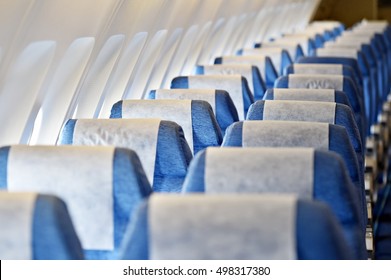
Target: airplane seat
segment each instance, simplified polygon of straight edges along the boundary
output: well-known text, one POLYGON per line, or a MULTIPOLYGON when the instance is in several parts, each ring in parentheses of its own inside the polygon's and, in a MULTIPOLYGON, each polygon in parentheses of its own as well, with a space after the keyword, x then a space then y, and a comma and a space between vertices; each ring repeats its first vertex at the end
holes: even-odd
POLYGON ((128 228, 127 237, 122 250, 122 259, 155 259, 159 260, 180 259, 194 260, 233 259, 241 260, 258 259, 278 260, 295 259, 351 259, 353 255, 345 240, 340 226, 330 209, 324 203, 301 199, 291 195, 207 195, 190 194, 185 196, 181 195, 154 195, 139 207, 134 223, 128 228))
POLYGON ((186 174, 188 166, 192 158, 192 154, 184 136, 182 129, 179 125, 173 122, 155 119, 71 119, 65 123, 59 139, 59 144, 66 145, 82 145, 93 146, 97 145, 108 146, 113 146, 131 149, 137 153, 149 182, 153 186, 153 190, 157 192, 180 192, 186 174))
POLYGON ((262 99, 263 94, 266 90, 266 86, 257 67, 251 65, 231 64, 216 64, 212 65, 197 65, 195 71, 196 75, 233 75, 231 74, 241 75, 247 80, 249 88, 253 95, 255 101, 262 99))
POLYGON ((182 76, 174 78, 171 83, 171 89, 177 89, 181 88, 188 89, 213 89, 224 90, 228 92, 230 96, 234 103, 238 113, 239 120, 243 120, 245 117, 250 106, 254 101, 253 95, 249 87, 247 80, 243 76, 239 75, 195 75, 191 76, 182 76))
POLYGON ((199 100, 123 100, 114 104, 112 110, 110 118, 123 118, 127 119, 140 118, 158 118, 178 123, 182 128, 186 139, 193 154, 197 153, 201 150, 209 146, 221 146, 222 138, 221 130, 218 124, 212 108, 208 102, 199 100))
POLYGON ((351 104, 355 119, 356 120, 362 142, 365 142, 366 136, 365 136, 369 129, 366 123, 366 115, 365 113, 367 109, 363 103, 363 99, 354 84, 352 80, 348 78, 341 75, 337 75, 295 74, 289 74, 291 75, 281 77, 276 80, 275 85, 276 88, 311 88, 328 89, 332 89, 345 92, 351 104))
POLYGON ((365 245, 365 234, 366 222, 363 217, 357 192, 349 178, 344 161, 340 156, 333 152, 316 150, 312 148, 299 148, 265 147, 226 148, 209 148, 198 154, 191 163, 183 188, 183 193, 192 193, 196 192, 209 194, 218 194, 229 193, 233 194, 266 193, 273 193, 294 194, 301 198, 318 200, 326 203, 334 213, 343 228, 345 236, 350 246, 355 253, 355 258, 363 259, 367 257, 365 245), (241 172, 237 172, 240 168, 241 172))
POLYGON ((56 195, 66 203, 77 234, 80 240, 86 259, 117 259, 119 247, 122 241, 125 229, 132 218, 132 214, 137 204, 150 195, 152 191, 138 157, 135 152, 127 149, 97 146, 93 147, 82 146, 33 146, 15 145, 0 148, 0 166, 1 172, 0 189, 6 190, 10 192, 37 192, 45 194, 56 195))
POLYGON ((238 121, 238 114, 235 106, 228 92, 224 90, 205 89, 201 90, 197 89, 157 89, 150 91, 147 97, 149 99, 170 99, 181 100, 185 99, 196 100, 202 100, 208 102, 211 106, 215 115, 217 121, 224 136, 226 128, 234 122, 238 121))
POLYGON ((70 260, 83 259, 84 257, 80 242, 75 230, 66 205, 62 200, 55 196, 32 193, 12 193, 0 191, 0 220, 2 227, 0 234, 0 258, 3 260, 70 260))
POLYGON ((214 64, 242 64, 251 65, 257 67, 262 77, 265 82, 266 88, 273 88, 274 82, 279 76, 274 64, 271 58, 267 55, 237 56, 231 55, 233 56, 227 56, 217 57, 214 62, 214 64))

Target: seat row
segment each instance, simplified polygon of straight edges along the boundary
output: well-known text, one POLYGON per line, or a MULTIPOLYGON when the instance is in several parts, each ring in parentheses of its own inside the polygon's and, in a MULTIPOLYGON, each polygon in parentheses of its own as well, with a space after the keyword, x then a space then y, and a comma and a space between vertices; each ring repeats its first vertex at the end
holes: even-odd
MULTIPOLYGON (((56 147, 38 146, 13 146, 0 148, 0 187, 9 191, 0 193, 2 213, 18 212, 26 227, 20 230, 17 219, 7 218, 8 230, 0 236, 3 258, 27 258, 151 259, 367 259, 367 250, 372 254, 373 244, 366 236, 371 225, 371 207, 367 208, 366 178, 367 138, 375 137, 370 130, 377 125, 373 114, 382 116, 381 103, 386 101, 387 93, 379 94, 371 82, 376 81, 387 89, 389 78, 378 68, 374 76, 366 76, 358 58, 342 58, 336 53, 331 57, 307 57, 303 55, 319 54, 328 39, 336 41, 345 35, 339 23, 312 23, 303 34, 289 35, 256 45, 259 49, 241 50, 237 56, 216 58, 215 65, 196 66, 197 75, 173 78, 171 89, 158 89, 149 93, 148 100, 122 100, 113 105, 110 119, 70 119, 64 126, 56 147), (49 231, 54 238, 45 238, 49 231)), ((354 29, 369 29, 368 36, 379 36, 388 41, 388 24, 363 22, 354 29)), ((386 133, 379 133, 374 145, 384 144, 386 133)), ((391 48, 386 47, 384 55, 388 57, 391 48)), ((380 127, 389 128, 387 120, 380 127)), ((379 65, 384 71, 389 65, 379 65)))

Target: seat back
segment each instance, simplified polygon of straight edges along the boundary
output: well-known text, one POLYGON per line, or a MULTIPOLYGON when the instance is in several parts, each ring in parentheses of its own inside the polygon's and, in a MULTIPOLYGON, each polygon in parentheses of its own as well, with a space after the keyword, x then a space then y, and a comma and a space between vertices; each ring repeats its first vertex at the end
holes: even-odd
POLYGON ((243 76, 239 75, 197 75, 195 76, 183 76, 174 78, 171 83, 171 88, 174 89, 182 88, 187 89, 211 89, 224 90, 228 92, 236 107, 240 121, 244 119, 247 113, 249 107, 254 101, 253 95, 250 91, 247 80, 243 76))
POLYGON ((299 42, 295 40, 290 41, 286 40, 282 40, 282 38, 279 38, 272 41, 260 43, 257 47, 261 48, 278 47, 282 48, 288 52, 292 60, 294 61, 303 56, 304 56, 304 52, 302 47, 300 43, 304 43, 306 48, 308 51, 308 47, 309 41, 307 40, 304 42, 303 41, 299 42))
POLYGON ((65 203, 61 200, 54 196, 37 194, 38 193, 10 193, 2 191, 0 194, 0 222, 2 226, 0 233, 0 258, 3 260, 27 260, 31 259, 40 260, 44 260, 55 259, 59 260, 74 259, 83 259, 84 257, 80 242, 74 228, 65 203))
POLYGON ((13 146, 0 148, 0 165, 1 171, 0 188, 13 192, 27 191, 55 195, 62 199, 66 203, 76 231, 79 236, 86 259, 116 259, 119 247, 123 238, 124 231, 136 206, 151 193, 151 188, 137 156, 133 151, 121 148, 105 147, 52 146, 13 146))
MULTIPOLYGON (((316 122, 286 121, 246 121, 233 124, 228 130, 222 146, 242 147, 305 147, 314 148, 318 150, 332 151, 340 155, 343 159, 351 179, 355 187, 355 192, 358 197, 362 216, 366 217, 366 208, 365 191, 363 185, 363 170, 357 157, 345 128, 341 126, 337 125, 316 122)), ((365 230, 365 223, 362 228, 365 230)))
POLYGON ((366 259, 365 238, 365 225, 357 192, 351 182, 342 158, 337 154, 327 151, 316 151, 312 148, 239 148, 208 148, 198 155, 192 162, 183 188, 184 192, 204 192, 208 194, 235 193, 281 193, 296 194, 299 198, 314 199, 324 202, 329 205, 343 227, 345 236, 354 252, 356 257, 362 259, 366 259), (238 169, 242 170, 238 175, 238 169))
POLYGON ((288 195, 210 195, 169 196, 155 195, 143 205, 139 209, 135 223, 129 229, 123 249, 122 259, 200 259, 204 260, 219 259, 340 259, 352 258, 351 252, 345 241, 341 228, 328 207, 322 203, 298 199, 294 196, 288 195))
POLYGON ((281 75, 283 74, 285 68, 293 63, 293 62, 292 58, 290 54, 286 49, 281 47, 270 46, 264 47, 263 45, 259 48, 247 48, 239 50, 237 54, 240 55, 244 56, 265 55, 271 58, 273 64, 276 69, 278 74, 281 75))
POLYGON ((123 118, 127 119, 140 118, 157 118, 178 123, 182 128, 186 139, 192 152, 195 154, 201 150, 209 146, 219 146, 222 141, 222 134, 211 106, 208 102, 199 100, 124 100, 114 103, 110 118, 123 118))
POLYGON ((222 134, 224 134, 227 127, 234 122, 239 120, 237 111, 235 106, 228 92, 224 90, 204 89, 157 89, 149 92, 148 99, 170 99, 181 100, 185 99, 196 100, 202 100, 208 102, 211 106, 215 115, 217 121, 222 131, 222 134))
POLYGON ((196 68, 196 74, 209 75, 240 75, 247 79, 248 85, 250 89, 253 94, 254 100, 258 100, 262 99, 263 94, 266 90, 266 86, 257 67, 249 65, 237 64, 216 64, 214 65, 198 65, 196 68))
POLYGON ((269 56, 263 55, 247 55, 245 56, 225 56, 216 58, 214 64, 245 64, 254 66, 258 68, 265 83, 267 88, 273 88, 274 82, 279 76, 274 64, 269 56))
POLYGON ((345 92, 349 100, 352 107, 359 131, 363 141, 365 138, 365 132, 368 130, 366 120, 366 110, 361 93, 354 85, 351 79, 348 78, 341 75, 319 75, 311 74, 313 75, 303 74, 290 74, 290 75, 281 77, 276 80, 275 87, 278 88, 307 88, 332 89, 345 92))
POLYGON ((63 145, 84 145, 93 146, 97 145, 110 146, 132 149, 138 154, 144 170, 149 181, 155 191, 176 192, 180 191, 189 164, 192 158, 192 154, 183 134, 182 128, 174 122, 167 121, 163 121, 159 119, 78 119, 80 120, 70 119, 64 126, 58 142, 63 145))

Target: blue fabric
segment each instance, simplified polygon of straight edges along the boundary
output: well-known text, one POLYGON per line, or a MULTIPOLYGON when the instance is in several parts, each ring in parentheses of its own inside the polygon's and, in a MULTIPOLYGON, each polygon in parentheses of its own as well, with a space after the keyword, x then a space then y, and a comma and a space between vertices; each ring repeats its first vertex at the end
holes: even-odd
POLYGON ((296 50, 295 56, 294 60, 297 61, 297 60, 305 55, 303 50, 301 46, 299 45, 297 45, 296 50))
POLYGON ((293 63, 293 60, 290 55, 288 51, 284 50, 282 50, 281 55, 281 62, 280 71, 279 75, 283 75, 284 72, 286 67, 287 67, 293 63))
POLYGON ((74 228, 65 203, 57 197, 49 195, 38 195, 35 204, 33 217, 32 234, 33 259, 38 260, 63 260, 84 259, 83 251, 79 240, 74 228))
POLYGON ((112 106, 110 118, 122 118, 122 106, 123 102, 122 100, 117 102, 112 106))
POLYGON ((159 192, 180 192, 186 175, 188 166, 192 158, 191 151, 184 136, 182 128, 174 122, 162 121, 160 125, 155 163, 154 178, 154 191, 159 192))
MULTIPOLYGON (((243 107, 244 112, 244 116, 246 116, 248 110, 251 104, 254 103, 254 99, 250 89, 249 88, 247 81, 243 76, 242 78, 242 91, 243 101, 244 109, 243 107)), ((188 77, 177 77, 172 80, 171 84, 171 88, 189 88, 188 81, 188 77)), ((238 110, 243 110, 240 108, 235 108, 238 110)))
POLYGON ((210 146, 220 146, 222 142, 222 136, 220 128, 214 115, 213 110, 210 105, 210 104, 205 101, 197 101, 193 100, 191 105, 192 113, 193 136, 194 154, 196 154, 200 151, 210 146))
MULTIPOLYGON (((238 121, 238 114, 235 106, 228 92, 224 90, 215 90, 215 107, 216 111, 215 113, 216 119, 221 129, 223 136, 225 133, 226 128, 234 122, 238 121)), ((147 99, 156 99, 156 90, 151 90, 148 95, 147 99)))
MULTIPOLYGON (((326 205, 322 203, 310 201, 298 200, 297 207, 296 230, 297 253, 298 259, 302 260, 333 259, 353 259, 353 255, 346 243, 341 229, 334 216, 326 205)), ((148 205, 146 201, 145 203, 141 205, 133 222, 128 229, 121 252, 122 259, 127 260, 146 260, 150 258, 149 253, 149 243, 150 241, 148 219, 148 205)))
MULTIPOLYGON (((360 93, 354 85, 354 83, 349 77, 343 77, 343 92, 345 92, 349 100, 352 107, 353 113, 354 111, 355 120, 359 129, 361 139, 365 139, 365 133, 367 130, 367 125, 365 119, 365 107, 363 104, 362 96, 360 96, 361 91, 360 93)), ((276 80, 275 84, 275 88, 289 88, 289 76, 282 76, 276 80)))
MULTIPOLYGON (((349 176, 346 171, 346 167, 342 158, 337 154, 333 152, 323 151, 316 151, 314 156, 315 160, 314 167, 314 173, 313 198, 326 203, 331 209, 336 216, 343 227, 345 237, 355 254, 355 258, 362 259, 366 259, 367 256, 365 244, 365 235, 366 221, 360 210, 361 202, 357 194, 357 190, 350 180, 349 176)), ((206 152, 204 151, 196 156, 190 165, 189 170, 183 188, 183 193, 194 192, 205 192, 205 178, 206 152)), ((276 186, 275 192, 279 192, 279 186, 276 186)), ((261 172, 262 167, 258 168, 261 172)))
POLYGON ((62 129, 61 133, 59 137, 58 143, 62 144, 66 144, 70 145, 73 144, 73 137, 74 131, 76 124, 77 120, 75 119, 69 119, 65 124, 62 129))
POLYGON ((7 184, 8 184, 7 179, 7 174, 8 158, 10 147, 0 147, 0 189, 5 188, 6 188, 7 184))
POLYGON ((252 66, 253 80, 254 94, 254 101, 261 100, 266 89, 266 85, 263 79, 262 78, 259 70, 258 67, 252 66))

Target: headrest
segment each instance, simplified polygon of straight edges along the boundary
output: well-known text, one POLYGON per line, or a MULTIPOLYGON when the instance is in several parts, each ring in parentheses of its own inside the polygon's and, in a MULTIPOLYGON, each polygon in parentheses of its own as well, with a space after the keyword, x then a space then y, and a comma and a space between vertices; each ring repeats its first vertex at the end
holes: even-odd
POLYGON ((315 89, 319 88, 328 89, 332 89, 336 90, 343 91, 344 87, 343 88, 344 82, 344 77, 341 75, 321 75, 311 74, 313 75, 305 74, 291 74, 288 76, 289 82, 289 88, 311 88, 315 89))
POLYGON ((21 260, 36 259, 46 260, 51 259, 83 259, 83 252, 78 238, 74 230, 73 225, 66 207, 65 203, 56 197, 48 195, 40 195, 36 193, 13 193, 2 191, 0 193, 0 219, 2 226, 0 233, 0 258, 12 260, 21 259, 21 260))
POLYGON ((272 61, 270 57, 265 55, 248 55, 244 56, 224 56, 215 60, 215 64, 247 64, 255 66, 259 69, 260 73, 266 84, 268 86, 273 83, 278 76, 275 66, 272 61))
POLYGON ((124 148, 132 149, 138 154, 150 184, 153 185, 154 174, 157 148, 158 137, 161 119, 80 119, 78 120, 69 120, 66 124, 60 138, 62 144, 69 144, 83 146, 92 146, 96 145, 105 146, 114 146, 124 148), (66 131, 72 139, 61 139, 66 137, 66 131))
POLYGON ((314 167, 314 149, 309 148, 224 148, 208 148, 206 153, 205 174, 205 191, 208 193, 217 193, 232 192, 236 193, 259 192, 259 190, 273 192, 277 187, 281 193, 296 193, 301 197, 310 199, 313 197, 314 167))
POLYGON ((113 167, 114 147, 83 147, 63 146, 59 147, 41 146, 11 146, 8 157, 8 191, 34 191, 51 194, 59 195, 67 204, 77 232, 84 249, 97 250, 114 250, 113 199, 113 167), (95 191, 99 185, 99 192, 95 191))
POLYGON ((260 95, 260 91, 264 91, 265 89, 264 85, 261 80, 260 73, 257 82, 255 75, 258 74, 257 68, 251 65, 243 64, 216 64, 214 65, 209 65, 197 66, 197 74, 214 75, 241 75, 247 80, 249 87, 255 98, 255 95, 260 95))
POLYGON ((297 74, 313 74, 332 75, 343 75, 343 65, 341 64, 295 64, 293 65, 294 69, 294 73, 297 74))
POLYGON ((328 150, 329 148, 329 123, 312 122, 290 121, 275 121, 272 120, 268 121, 243 121, 242 142, 243 147, 311 147, 319 149, 328 150))
POLYGON ((297 199, 292 195, 281 196, 267 195, 263 196, 243 195, 239 197, 227 195, 211 196, 200 195, 172 196, 155 195, 150 198, 148 209, 149 231, 149 249, 150 259, 283 259, 297 259, 296 231, 297 199))
POLYGON ((157 118, 172 121, 178 123, 182 128, 186 139, 192 152, 194 152, 193 138, 192 119, 192 100, 122 100, 122 118, 126 118, 130 119, 135 118, 157 118))
POLYGON ((151 99, 181 99, 202 100, 210 103, 215 114, 218 124, 219 124, 223 134, 224 134, 227 127, 234 122, 239 120, 237 110, 228 92, 224 90, 204 89, 159 89, 150 91, 148 98, 151 99))
POLYGON ((291 64, 292 63, 292 59, 289 54, 285 49, 278 47, 264 47, 266 48, 260 47, 262 48, 255 48, 243 49, 241 54, 244 56, 252 56, 265 55, 271 58, 272 62, 278 73, 281 73, 283 68, 287 65, 291 64))
POLYGON ((324 57, 333 57, 331 56, 342 57, 358 59, 358 55, 357 50, 353 49, 345 48, 319 48, 321 49, 317 49, 316 52, 317 56, 324 57))
MULTIPOLYGON (((239 119, 243 119, 245 116, 247 102, 252 103, 253 97, 249 90, 247 82, 243 79, 241 75, 198 75, 194 76, 188 76, 188 88, 203 89, 217 89, 226 90, 229 94, 234 103, 236 108, 237 108, 239 119), (246 99, 246 103, 244 99, 246 99), (245 89, 242 88, 245 87, 245 89)), ((175 79, 172 83, 172 88, 175 88, 175 79)))
POLYGON ((277 40, 270 42, 263 42, 261 46, 261 48, 269 48, 278 47, 283 49, 287 51, 289 54, 292 60, 295 60, 297 56, 304 56, 303 51, 300 45, 296 42, 292 40, 293 41, 284 41, 277 39, 277 40))
POLYGON ((1 169, 7 168, 6 177, 1 179, 1 188, 6 188, 10 191, 31 191, 55 195, 59 196, 67 205, 87 258, 115 258, 119 244, 122 240, 124 228, 130 219, 130 215, 139 202, 151 193, 151 188, 142 170, 141 164, 137 156, 133 151, 119 148, 98 146, 91 147, 69 146, 13 146, 1 148, 1 156, 0 165, 1 169), (117 199, 117 195, 121 195, 121 200, 117 199))
POLYGON ((294 100, 311 101, 332 102, 336 102, 336 94, 335 90, 331 89, 306 89, 277 88, 273 89, 268 89, 264 97, 265 100, 269 99, 274 100, 294 100))
POLYGON ((258 117, 264 120, 276 120, 297 121, 301 121, 324 122, 334 124, 335 120, 336 103, 326 102, 302 101, 286 101, 275 100, 271 101, 258 101, 254 103, 251 107, 248 115, 248 119, 251 119, 257 116, 258 117), (259 106, 263 107, 263 111, 259 111, 255 112, 254 109, 259 106), (258 116, 258 114, 262 114, 262 116, 258 116))

